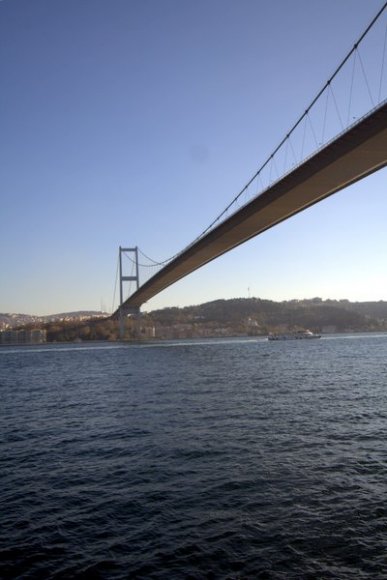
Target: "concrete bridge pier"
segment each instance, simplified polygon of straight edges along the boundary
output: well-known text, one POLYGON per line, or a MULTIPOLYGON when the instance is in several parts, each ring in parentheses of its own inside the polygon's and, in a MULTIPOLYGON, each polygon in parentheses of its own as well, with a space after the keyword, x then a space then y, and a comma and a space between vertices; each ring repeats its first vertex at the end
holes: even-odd
POLYGON ((124 340, 125 336, 125 324, 126 320, 130 317, 136 317, 139 313, 140 315, 140 308, 138 307, 125 307, 125 306, 120 308, 119 313, 119 331, 120 340, 124 340))

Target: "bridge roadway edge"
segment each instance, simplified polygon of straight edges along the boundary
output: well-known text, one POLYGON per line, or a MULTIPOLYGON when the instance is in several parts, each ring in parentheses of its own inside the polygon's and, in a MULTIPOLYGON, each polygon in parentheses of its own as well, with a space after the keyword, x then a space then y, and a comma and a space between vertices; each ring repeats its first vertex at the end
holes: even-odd
MULTIPOLYGON (((137 290, 123 303, 122 308, 125 313, 137 312, 142 304, 178 280, 223 254, 294 215, 382 168, 387 165, 387 102, 384 103, 310 157, 300 165, 271 186, 198 240, 189 246, 137 290)), ((118 318, 120 307, 111 317, 118 318)))

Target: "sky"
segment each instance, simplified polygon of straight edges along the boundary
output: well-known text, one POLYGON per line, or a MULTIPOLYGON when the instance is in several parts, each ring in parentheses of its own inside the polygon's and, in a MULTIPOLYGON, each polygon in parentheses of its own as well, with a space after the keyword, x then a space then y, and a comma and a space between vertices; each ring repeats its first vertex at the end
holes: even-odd
MULTIPOLYGON (((119 246, 138 247, 147 255, 160 262, 184 248, 223 210, 287 133, 385 2, 382 0, 142 0, 0 0, 0 148, 1 160, 0 183, 0 311, 40 315, 81 310, 110 310, 118 306, 117 263, 119 246)), ((387 174, 385 168, 260 235, 184 278, 149 301, 143 310, 190 305, 223 298, 250 297, 285 300, 317 297, 358 301, 387 300, 387 174)), ((373 38, 369 41, 358 69, 369 64, 372 93, 387 97, 387 70, 383 71, 383 36, 387 21, 387 9, 373 38)), ((364 82, 359 84, 359 101, 369 108, 364 82)), ((336 103, 342 98, 338 84, 336 103)))

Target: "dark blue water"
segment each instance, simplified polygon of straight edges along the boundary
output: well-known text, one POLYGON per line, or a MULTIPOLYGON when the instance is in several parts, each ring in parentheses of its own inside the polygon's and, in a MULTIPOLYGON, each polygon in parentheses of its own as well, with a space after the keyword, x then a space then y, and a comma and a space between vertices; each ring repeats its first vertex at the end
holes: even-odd
POLYGON ((265 341, 217 341, 133 346, 57 346, 0 349, 1 437, 0 470, 0 578, 145 578, 177 579, 260 578, 275 579, 354 578, 387 579, 387 335, 356 337, 335 337, 318 340, 272 343, 265 341))

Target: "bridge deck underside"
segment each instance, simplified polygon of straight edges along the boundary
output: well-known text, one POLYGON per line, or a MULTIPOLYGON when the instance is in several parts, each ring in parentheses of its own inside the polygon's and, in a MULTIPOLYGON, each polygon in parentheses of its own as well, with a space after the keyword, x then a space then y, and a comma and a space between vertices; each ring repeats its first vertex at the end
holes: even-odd
POLYGON ((199 240, 190 246, 137 290, 121 307, 125 310, 138 308, 145 302, 170 285, 219 256, 295 214, 385 166, 387 162, 387 104, 385 103, 307 160, 227 219, 199 240))

